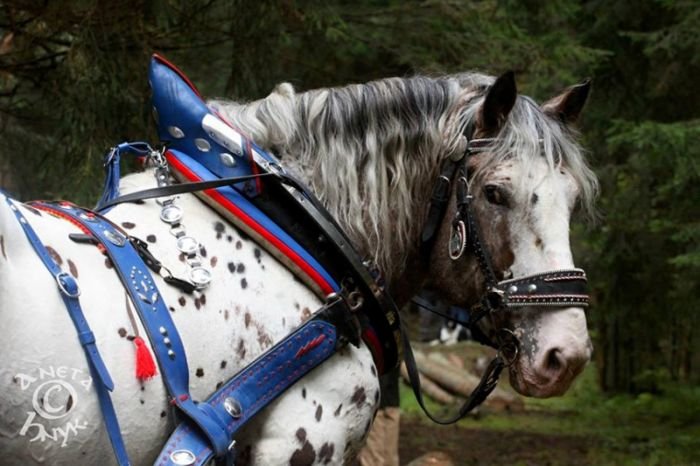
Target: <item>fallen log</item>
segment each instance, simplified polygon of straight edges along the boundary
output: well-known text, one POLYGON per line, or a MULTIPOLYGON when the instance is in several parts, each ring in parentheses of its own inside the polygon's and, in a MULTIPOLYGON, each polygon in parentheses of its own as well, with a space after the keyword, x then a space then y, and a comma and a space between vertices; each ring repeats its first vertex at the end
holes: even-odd
MULTIPOLYGON (((428 356, 417 350, 414 355, 419 371, 449 392, 467 398, 480 382, 479 378, 465 371, 444 363, 440 362, 445 356, 428 356)), ((518 396, 497 387, 486 400, 485 405, 498 410, 508 410, 519 411, 524 408, 523 400, 518 396)))
MULTIPOLYGON (((444 404, 451 404, 455 403, 455 398, 423 374, 419 374, 420 377, 421 389, 423 393, 439 403, 444 404)), ((401 375, 406 382, 410 383, 410 381, 406 367, 404 363, 402 363, 400 369, 401 375)))

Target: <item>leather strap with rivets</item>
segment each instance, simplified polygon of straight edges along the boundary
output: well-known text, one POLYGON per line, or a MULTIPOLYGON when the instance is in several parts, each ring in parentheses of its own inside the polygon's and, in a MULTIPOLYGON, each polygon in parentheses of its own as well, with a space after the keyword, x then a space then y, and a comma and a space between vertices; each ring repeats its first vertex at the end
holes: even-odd
POLYGON ((178 407, 192 422, 200 428, 220 457, 229 451, 230 440, 222 420, 199 407, 192 398, 189 392, 189 371, 185 351, 181 339, 164 301, 147 267, 127 235, 105 218, 67 202, 54 203, 34 202, 31 206, 66 219, 79 226, 86 233, 91 235, 104 249, 133 303, 144 326, 157 360, 163 382, 173 405, 178 407))
POLYGON ((78 334, 79 341, 85 353, 92 378, 96 381, 94 385, 97 394, 107 433, 111 443, 117 462, 120 466, 126 466, 130 464, 116 413, 109 393, 114 389, 114 384, 97 348, 95 337, 83 312, 80 302, 80 289, 76 279, 64 271, 56 264, 51 255, 21 211, 9 197, 5 196, 6 201, 22 228, 30 244, 44 265, 55 280, 61 297, 78 334))

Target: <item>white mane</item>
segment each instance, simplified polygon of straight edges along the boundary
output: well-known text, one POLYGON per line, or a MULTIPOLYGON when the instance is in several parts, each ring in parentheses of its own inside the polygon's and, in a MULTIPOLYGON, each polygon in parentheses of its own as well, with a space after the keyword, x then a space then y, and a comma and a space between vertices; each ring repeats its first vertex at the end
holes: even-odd
MULTIPOLYGON (((210 104, 263 147, 279 156, 306 181, 362 252, 373 256, 382 269, 388 273, 390 264, 396 266, 417 243, 430 191, 441 161, 456 151, 464 151, 464 129, 480 107, 485 93, 494 78, 480 74, 469 73, 438 78, 421 77, 394 78, 337 88, 325 88, 297 94, 289 83, 280 84, 267 98, 245 104, 215 100, 210 104)), ((525 97, 519 97, 501 134, 489 167, 510 157, 526 158, 544 156, 553 170, 562 164, 568 168, 580 186, 582 203, 589 208, 596 190, 595 178, 570 134, 561 125, 545 115, 533 101, 525 97)))

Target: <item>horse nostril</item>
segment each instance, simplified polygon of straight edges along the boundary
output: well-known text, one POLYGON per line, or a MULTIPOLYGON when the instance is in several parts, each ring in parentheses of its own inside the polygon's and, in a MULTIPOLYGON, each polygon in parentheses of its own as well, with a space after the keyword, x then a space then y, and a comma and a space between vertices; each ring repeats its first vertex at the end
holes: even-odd
POLYGON ((550 372, 556 373, 560 372, 564 364, 562 352, 559 348, 553 348, 547 352, 545 360, 545 369, 550 372))

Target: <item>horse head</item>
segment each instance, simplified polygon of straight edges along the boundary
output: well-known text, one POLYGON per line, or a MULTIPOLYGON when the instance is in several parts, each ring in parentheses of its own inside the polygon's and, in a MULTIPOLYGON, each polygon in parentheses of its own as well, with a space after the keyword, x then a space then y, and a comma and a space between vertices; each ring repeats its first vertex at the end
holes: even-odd
MULTIPOLYGON (((456 125, 468 139, 478 142, 468 159, 468 190, 475 222, 480 228, 483 247, 488 253, 495 278, 500 281, 560 270, 568 270, 574 267, 569 238, 570 217, 578 201, 588 208, 596 187, 595 179, 583 160, 580 149, 573 140, 572 126, 584 105, 590 86, 588 82, 572 87, 540 107, 529 97, 518 96, 512 72, 497 79, 482 92, 470 93, 458 118, 462 125, 456 125)), ((479 322, 479 329, 494 342, 505 332, 517 341, 517 353, 511 348, 510 380, 513 387, 523 395, 545 397, 563 394, 590 359, 592 350, 583 307, 549 307, 533 305, 515 310, 493 313, 479 322)), ((484 272, 472 250, 455 261, 448 250, 455 248, 454 219, 457 215, 458 201, 454 191, 431 253, 429 280, 430 286, 446 294, 452 301, 470 307, 486 293, 484 272)))
MULTIPOLYGON (((518 96, 512 72, 496 78, 473 72, 439 78, 392 78, 362 84, 297 93, 285 83, 264 99, 243 105, 215 101, 210 104, 250 135, 258 144, 276 153, 307 182, 364 255, 372 257, 383 271, 395 300, 402 305, 425 283, 440 292, 452 302, 469 308, 485 294, 485 280, 474 255, 468 252, 456 260, 449 256, 458 206, 456 189, 451 189, 451 198, 428 250, 421 243, 421 228, 428 216, 428 202, 442 166, 449 160, 467 160, 467 189, 497 280, 574 267, 569 244, 569 220, 577 201, 589 208, 596 190, 596 178, 585 162, 571 126, 585 102, 590 84, 577 85, 540 107, 530 97, 518 96), (475 139, 484 144, 465 157, 465 152, 475 139)), ((536 307, 501 313, 479 323, 486 335, 505 329, 518 339, 519 351, 511 366, 511 383, 521 393, 536 396, 549 396, 563 393, 590 358, 591 346, 582 308, 536 307)))

